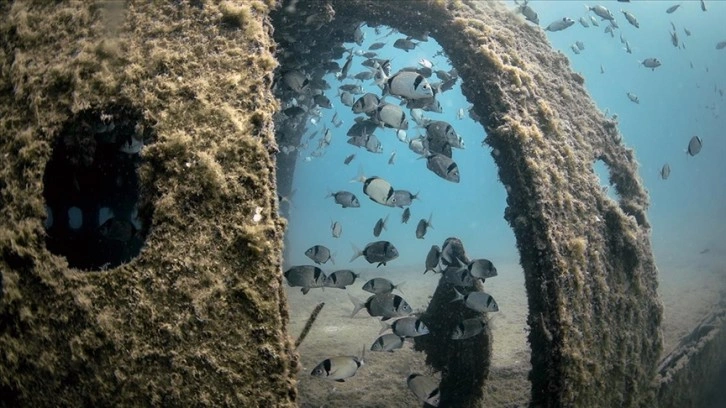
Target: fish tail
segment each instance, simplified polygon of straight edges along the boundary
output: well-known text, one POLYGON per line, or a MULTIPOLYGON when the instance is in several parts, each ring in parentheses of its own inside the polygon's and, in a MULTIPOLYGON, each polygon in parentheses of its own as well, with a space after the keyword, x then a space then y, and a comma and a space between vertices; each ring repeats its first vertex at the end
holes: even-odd
POLYGON ((398 290, 401 294, 405 294, 404 293, 402 289, 406 282, 404 281, 405 282, 401 282, 398 284, 393 286, 393 288, 398 290))
POLYGON ((428 228, 432 228, 432 229, 434 228, 431 222, 432 218, 432 213, 431 213, 427 221, 427 224, 428 228))
POLYGON ((381 326, 381 330, 379 331, 379 335, 383 334, 386 331, 390 329, 391 329, 392 325, 382 321, 379 321, 381 326))
POLYGON ((336 253, 334 253, 330 255, 330 261, 333 263, 331 264, 335 264, 334 255, 336 255, 336 253))
POLYGON ((386 215, 386 216, 383 221, 382 226, 383 229, 387 231, 386 223, 387 223, 389 216, 390 215, 386 215))
POLYGON ((353 296, 349 294, 348 293, 349 300, 353 303, 354 307, 353 312, 352 312, 350 317, 353 318, 361 309, 365 307, 365 304, 358 299, 353 296))
POLYGON ((353 261, 362 255, 364 253, 353 244, 351 242, 351 244, 354 254, 351 258, 349 262, 351 262, 353 261))
POLYGON ((454 289, 455 293, 455 297, 449 302, 451 303, 462 300, 465 298, 463 294, 461 294, 455 287, 454 289))

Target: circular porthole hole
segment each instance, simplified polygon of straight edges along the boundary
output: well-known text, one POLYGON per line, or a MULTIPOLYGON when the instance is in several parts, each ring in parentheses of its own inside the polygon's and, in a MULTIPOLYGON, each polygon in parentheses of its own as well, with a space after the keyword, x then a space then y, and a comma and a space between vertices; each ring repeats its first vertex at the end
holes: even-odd
POLYGON ((140 111, 124 105, 113 105, 81 111, 64 124, 54 144, 51 158, 45 169, 44 182, 46 245, 50 252, 66 257, 70 267, 85 270, 106 270, 128 262, 139 254, 147 235, 151 217, 151 210, 142 205, 137 170, 142 160, 140 153, 145 145, 152 142, 154 138, 152 127, 145 122, 140 111))

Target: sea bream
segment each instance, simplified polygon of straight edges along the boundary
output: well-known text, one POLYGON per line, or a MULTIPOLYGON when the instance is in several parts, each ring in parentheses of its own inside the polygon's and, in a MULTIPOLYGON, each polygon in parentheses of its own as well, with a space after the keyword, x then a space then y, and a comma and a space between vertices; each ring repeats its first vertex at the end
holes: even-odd
POLYGON ((404 212, 402 214, 401 222, 404 224, 406 224, 410 218, 411 213, 410 212, 410 208, 405 208, 404 212))
POLYGON ((343 382, 348 378, 354 376, 359 368, 364 365, 363 356, 359 357, 353 356, 338 356, 326 359, 320 363, 312 370, 311 375, 314 377, 323 378, 339 382, 343 382))
POLYGON ((701 138, 697 136, 693 136, 690 140, 688 145, 687 152, 688 155, 693 156, 697 155, 701 150, 702 148, 702 142, 701 138))
POLYGON ((627 11, 621 10, 621 11, 624 15, 627 21, 632 25, 637 28, 639 28, 639 23, 636 17, 631 13, 627 11))
POLYGON ((441 255, 441 249, 436 245, 432 245, 427 255, 425 262, 425 269, 424 273, 425 275, 429 270, 435 273, 440 272, 436 270, 437 265, 438 266, 441 255))
POLYGON ((355 316, 361 309, 366 309, 370 316, 375 317, 381 317, 384 321, 394 317, 401 317, 409 315, 413 312, 411 307, 401 296, 390 293, 377 294, 370 296, 364 303, 349 294, 349 297, 354 306, 351 318, 355 316))
POLYGON ((682 4, 678 4, 673 6, 672 6, 667 9, 666 12, 666 13, 670 14, 676 11, 681 5, 682 4))
POLYGON ((626 94, 629 99, 633 102, 637 104, 639 104, 639 97, 636 95, 630 92, 627 92, 626 94))
POLYGON ((550 32, 560 31, 570 27, 571 26, 575 23, 572 19, 566 17, 559 20, 557 20, 548 25, 545 29, 545 31, 552 31, 550 32))
POLYGON ((290 287, 301 287, 302 294, 307 294, 311 288, 322 288, 325 284, 326 276, 320 268, 310 265, 301 265, 299 266, 294 266, 289 269, 283 274, 287 281, 290 287))
POLYGON ((375 119, 380 126, 396 129, 401 129, 405 130, 408 129, 408 122, 405 113, 401 107, 397 105, 385 103, 381 103, 375 110, 375 119))
POLYGON ((588 11, 592 11, 598 16, 605 20, 613 21, 614 20, 614 16, 608 9, 603 6, 599 5, 593 6, 592 7, 585 5, 585 7, 588 11))
POLYGON ((322 245, 315 245, 306 250, 305 255, 316 263, 321 264, 327 263, 329 261, 334 264, 334 259, 329 249, 322 245))
POLYGON ((393 350, 402 348, 405 338, 397 335, 393 333, 388 333, 377 338, 372 345, 370 349, 372 351, 382 351, 393 352, 393 350))
POLYGON ((457 164, 450 158, 441 154, 432 154, 427 157, 427 168, 443 179, 456 183, 460 183, 460 176, 457 164))
POLYGON ((338 238, 341 236, 342 232, 342 225, 337 221, 331 221, 331 231, 333 238, 338 238))
POLYGON ((418 73, 407 71, 401 71, 388 78, 383 78, 383 96, 388 94, 401 97, 408 99, 417 99, 430 98, 434 96, 432 87, 424 77, 418 73))
POLYGON ((655 68, 656 68, 661 66, 661 62, 656 58, 647 58, 644 60, 639 63, 647 68, 651 68, 654 72, 655 68))
POLYGON ((361 206, 357 198, 353 193, 345 191, 339 191, 334 193, 330 193, 325 197, 333 197, 336 204, 340 204, 344 208, 357 208, 361 206))
POLYGON ((388 219, 388 215, 386 215, 385 219, 383 218, 379 218, 379 219, 376 223, 373 230, 373 233, 375 237, 379 237, 382 231, 383 230, 387 230, 386 225, 388 219))
POLYGON ((667 180, 669 176, 671 171, 670 167, 668 163, 665 163, 661 169, 660 171, 660 175, 663 180, 667 180))
POLYGON ((382 328, 379 334, 380 334, 389 329, 397 336, 409 338, 417 337, 422 335, 429 334, 429 329, 421 320, 416 317, 405 317, 398 319, 391 324, 381 321, 382 328))
POLYGON ((496 302, 492 296, 484 292, 474 291, 464 295, 454 288, 455 296, 451 302, 463 301, 466 307, 478 312, 496 312, 500 310, 496 302))
POLYGON ((354 245, 352 246, 354 254, 349 261, 351 262, 362 255, 369 264, 378 263, 377 267, 382 265, 385 266, 387 262, 397 258, 399 255, 398 251, 394 245, 387 241, 376 241, 366 245, 362 251, 355 247, 354 245))
POLYGON ((470 338, 476 336, 484 331, 487 325, 486 322, 479 317, 474 318, 466 319, 462 321, 457 325, 452 333, 450 338, 454 340, 462 340, 470 338))
POLYGON ((380 103, 380 99, 374 94, 370 93, 366 93, 361 97, 357 100, 356 100, 352 106, 352 111, 357 114, 364 113, 370 113, 375 112, 380 103))
POLYGON ((411 205, 413 200, 418 198, 419 193, 413 194, 409 191, 405 190, 394 190, 394 194, 396 202, 396 207, 404 208, 411 205))
POLYGON ((347 270, 339 270, 335 271, 326 277, 324 284, 325 287, 337 288, 344 289, 348 286, 353 284, 360 275, 355 273, 351 270, 345 269, 347 270))
POLYGON ((373 201, 382 205, 393 207, 395 206, 396 202, 393 188, 389 182, 379 177, 375 176, 367 178, 363 175, 358 176, 351 182, 358 181, 363 183, 363 192, 373 201))
POLYGON ((408 376, 407 381, 408 388, 410 389, 419 400, 419 401, 434 407, 438 407, 440 400, 440 395, 438 383, 433 378, 415 373, 408 376))
POLYGON ((432 214, 431 214, 428 219, 429 220, 421 219, 417 225, 417 227, 415 233, 417 239, 424 239, 425 236, 427 232, 428 228, 433 228, 432 224, 431 223, 432 214))
POLYGON ((376 277, 378 278, 373 278, 368 281, 363 285, 362 290, 375 294, 388 293, 392 292, 394 289, 398 289, 402 293, 401 287, 405 284, 402 282, 396 285, 395 285, 389 280, 384 278, 376 277))

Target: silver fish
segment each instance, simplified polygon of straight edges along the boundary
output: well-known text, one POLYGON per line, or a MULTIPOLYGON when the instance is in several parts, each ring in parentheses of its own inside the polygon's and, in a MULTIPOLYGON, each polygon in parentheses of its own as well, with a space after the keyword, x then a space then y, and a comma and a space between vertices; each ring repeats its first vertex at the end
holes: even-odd
POLYGON ((385 79, 383 85, 383 95, 389 94, 409 99, 419 99, 434 97, 433 89, 426 79, 420 74, 416 72, 404 71, 400 71, 389 78, 385 79))
POLYGON ((571 26, 575 23, 572 19, 566 17, 562 19, 554 21, 545 28, 545 31, 552 31, 550 32, 560 31, 565 29, 571 26))
POLYGON ((394 190, 394 194, 396 202, 396 206, 401 208, 406 207, 411 205, 413 200, 418 198, 419 193, 413 194, 406 190, 394 190))
POLYGON ((303 265, 299 266, 294 266, 289 269, 283 274, 287 281, 290 287, 302 287, 301 291, 303 294, 307 294, 311 288, 323 287, 325 284, 326 276, 320 268, 310 265, 303 265))
POLYGON ((440 248, 436 245, 432 245, 432 246, 427 255, 425 262, 425 268, 424 274, 430 271, 435 272, 433 273, 439 272, 435 269, 439 263, 439 261, 441 256, 441 252, 440 248))
POLYGON ((386 127, 397 129, 408 129, 408 122, 404 111, 400 106, 386 103, 383 103, 378 106, 375 111, 376 112, 375 117, 379 124, 386 127))
POLYGON ((306 250, 305 255, 316 263, 319 264, 323 264, 330 261, 334 264, 335 263, 330 251, 328 248, 322 245, 315 245, 306 250))
POLYGON ((361 256, 365 258, 368 263, 378 263, 377 267, 382 265, 385 266, 387 262, 397 258, 399 255, 398 251, 394 245, 387 241, 376 241, 366 245, 366 246, 362 251, 352 245, 354 254, 350 260, 351 262, 361 256))
POLYGON ((395 335, 402 337, 409 337, 407 338, 417 337, 422 335, 429 334, 429 329, 421 320, 415 317, 404 317, 399 319, 398 319, 391 324, 381 321, 382 328, 379 334, 380 334, 387 330, 392 330, 395 335))
POLYGON ((599 24, 597 20, 593 15, 589 16, 592 24, 596 27, 599 27, 599 24))
POLYGON ((364 365, 363 357, 349 356, 339 356, 326 359, 320 363, 312 370, 311 375, 315 377, 320 377, 339 382, 343 382, 348 378, 354 376, 359 368, 364 365))
POLYGON ((379 177, 375 176, 366 179, 365 176, 360 176, 356 179, 363 182, 363 192, 373 201, 380 204, 391 207, 395 206, 396 203, 393 188, 389 182, 379 177))
POLYGON ((388 215, 386 215, 385 219, 381 218, 377 221, 374 227, 373 232, 374 236, 378 238, 382 231, 382 230, 386 230, 386 223, 388 219, 388 215))
POLYGON ((354 104, 354 98, 353 96, 350 92, 346 91, 342 91, 340 95, 341 102, 346 106, 351 106, 351 108, 354 104))
POLYGON ((347 270, 338 270, 327 276, 325 280, 324 286, 333 288, 337 288, 344 289, 348 286, 353 284, 360 275, 346 269, 347 270))
POLYGON ((330 193, 325 197, 333 197, 336 204, 340 204, 344 208, 357 208, 361 206, 357 198, 353 193, 345 191, 340 191, 335 193, 330 193))
POLYGON ((462 340, 470 338, 475 336, 483 332, 487 325, 481 318, 477 317, 463 320, 457 325, 451 335, 451 339, 456 340, 462 340))
POLYGON ((410 218, 411 213, 409 208, 406 208, 403 213, 402 216, 401 222, 405 224, 407 223, 410 218))
POLYGON ((598 5, 590 7, 591 6, 585 6, 588 11, 593 11, 593 12, 604 20, 608 20, 610 21, 614 20, 614 16, 608 9, 603 6, 599 5, 598 5))
POLYGON ((690 156, 694 156, 696 155, 701 151, 702 147, 702 142, 701 138, 697 136, 693 136, 690 140, 688 146, 687 152, 690 156))
POLYGON ((639 97, 636 95, 630 92, 627 92, 626 94, 629 99, 633 102, 637 104, 639 104, 639 97))
POLYGON ((331 221, 331 231, 332 235, 334 238, 338 238, 341 236, 342 232, 342 225, 337 221, 331 221))
POLYGON ((474 280, 466 269, 451 266, 442 271, 445 281, 455 286, 464 287, 474 287, 474 280))
POLYGON ((349 298, 354 305, 354 309, 351 315, 353 318, 361 309, 365 308, 371 317, 381 317, 384 321, 394 317, 402 317, 411 314, 412 310, 409 304, 400 296, 388 292, 374 295, 369 297, 364 303, 349 294, 349 298))
POLYGON ((352 61, 353 57, 352 53, 347 57, 346 61, 343 66, 338 78, 340 80, 342 80, 346 78, 350 69, 352 65, 352 61))
POLYGON ((580 41, 576 41, 575 45, 576 45, 579 50, 582 51, 585 49, 584 43, 580 41))
POLYGON ((363 285, 362 290, 372 293, 376 294, 389 293, 396 289, 398 289, 402 293, 401 287, 405 284, 402 282, 395 286, 390 280, 383 278, 373 278, 368 281, 363 285))
POLYGON ((357 114, 364 113, 370 113, 375 111, 379 105, 380 99, 374 94, 370 93, 366 93, 355 102, 352 106, 352 111, 357 114))
POLYGON ((422 135, 418 137, 410 140, 409 143, 409 149, 416 153, 420 155, 425 156, 429 155, 430 153, 428 149, 428 143, 422 135))
POLYGON ((660 172, 660 175, 663 180, 667 180, 669 176, 671 171, 670 167, 668 163, 665 163, 662 168, 660 172))
POLYGON ((525 5, 520 6, 519 10, 518 10, 525 18, 527 20, 535 24, 539 24, 539 19, 537 13, 529 6, 525 4, 525 5))
POLYGON ((393 350, 402 348, 405 338, 392 333, 390 333, 381 336, 373 343, 370 349, 372 351, 385 351, 392 352, 393 350))
POLYGON ((496 312, 500 310, 496 302, 492 296, 484 292, 474 291, 464 295, 454 288, 455 294, 455 298, 450 302, 463 301, 466 306, 471 309, 478 312, 496 312))
POLYGON ((362 23, 357 26, 356 27, 354 31, 354 42, 359 46, 361 46, 365 38, 365 34, 362 30, 361 27, 365 24, 363 23, 362 23))
POLYGON ((475 259, 462 267, 467 270, 472 277, 477 278, 484 279, 491 278, 497 276, 497 270, 491 261, 481 258, 483 259, 475 259))
POLYGON ((589 28, 589 24, 587 20, 583 17, 580 17, 579 20, 579 22, 583 27, 588 28, 589 28))
POLYGON ((627 11, 621 10, 621 11, 624 15, 627 21, 632 25, 637 28, 639 28, 639 23, 636 17, 631 13, 627 11))
POLYGON ((410 50, 415 49, 415 48, 418 44, 414 42, 409 39, 398 39, 394 42, 393 47, 396 48, 401 49, 407 52, 410 50))
POLYGON ((443 179, 456 183, 459 183, 460 177, 458 166, 451 158, 441 154, 432 154, 427 157, 427 168, 443 179))
POLYGON ((647 58, 641 62, 641 65, 646 66, 644 67, 651 68, 654 72, 655 68, 656 68, 661 66, 661 62, 656 58, 647 58))
POLYGON ((383 42, 378 42, 374 43, 367 49, 372 50, 377 50, 383 48, 386 44, 383 42))
POLYGON ((431 214, 428 220, 422 219, 419 222, 416 229, 415 234, 417 239, 422 239, 424 238, 426 233, 427 233, 428 228, 433 228, 431 221, 432 214, 431 214))
POLYGON ((408 388, 410 389, 419 400, 419 401, 437 408, 440 401, 440 394, 437 382, 433 378, 415 373, 408 376, 407 381, 408 388))
POLYGON ((666 13, 670 14, 674 12, 679 8, 681 4, 677 4, 677 5, 672 6, 667 9, 666 12, 666 13))
POLYGON ((285 73, 282 77, 283 82, 292 90, 298 93, 304 93, 309 89, 310 81, 302 72, 296 70, 292 70, 285 73))

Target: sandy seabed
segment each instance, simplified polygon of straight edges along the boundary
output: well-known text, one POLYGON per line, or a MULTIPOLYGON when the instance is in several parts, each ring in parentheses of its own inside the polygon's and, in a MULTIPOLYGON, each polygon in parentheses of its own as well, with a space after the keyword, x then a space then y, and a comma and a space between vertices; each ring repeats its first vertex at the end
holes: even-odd
MULTIPOLYGON (((364 301, 370 294, 360 288, 369 278, 386 277, 396 284, 402 282, 402 295, 415 311, 424 311, 441 275, 422 274, 423 267, 389 267, 358 269, 350 265, 361 277, 345 290, 329 288, 312 290, 304 296, 298 288, 287 288, 290 307, 290 333, 296 336, 300 333, 315 306, 321 302, 326 302, 309 334, 298 349, 303 369, 298 373, 299 405, 303 407, 421 407, 422 405, 406 387, 406 377, 414 372, 437 376, 425 364, 425 354, 413 350, 411 342, 407 342, 402 349, 391 352, 373 352, 369 350, 382 328, 378 318, 369 317, 363 309, 354 318, 349 317, 354 307, 347 294, 364 301), (353 377, 342 383, 312 377, 310 373, 315 366, 326 358, 341 355, 360 355, 364 346, 366 350, 364 364, 353 377)), ((489 314, 493 339, 491 371, 485 387, 486 407, 524 407, 528 405, 530 388, 527 376, 530 366, 530 350, 527 341, 527 306, 523 273, 519 264, 497 265, 498 277, 487 280, 485 287, 501 307, 499 312, 489 314)), ((684 273, 681 267, 660 266, 660 283, 659 290, 664 307, 665 320, 663 326, 665 354, 676 347, 680 339, 691 331, 723 294, 726 287, 726 268, 723 260, 726 254, 707 253, 700 256, 688 272, 684 273)), ((329 266, 322 269, 328 272, 350 266, 329 266)))

